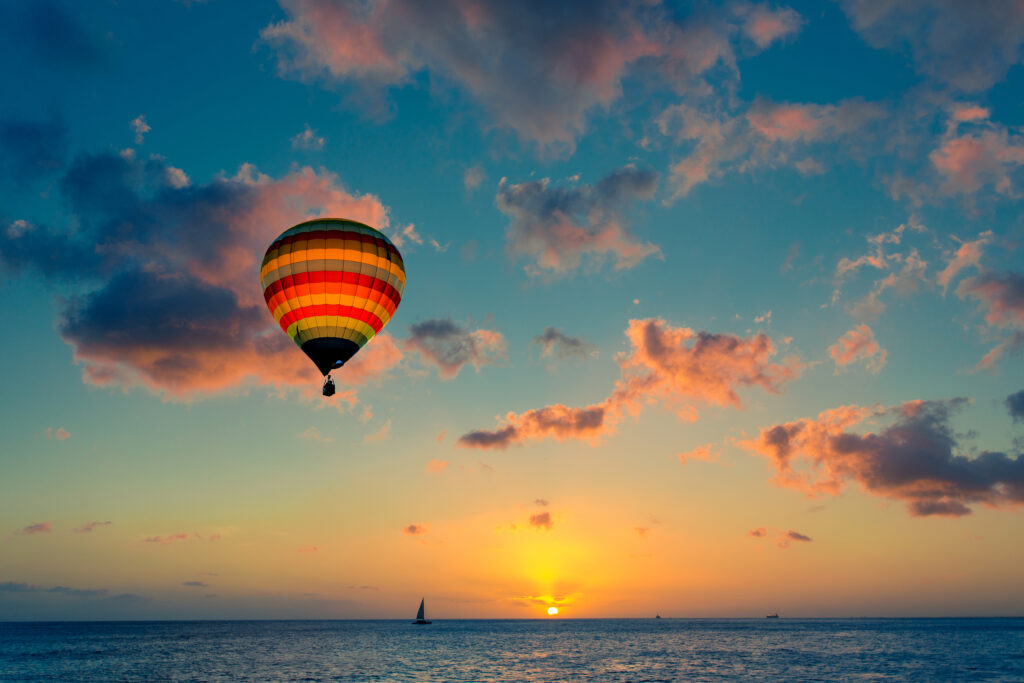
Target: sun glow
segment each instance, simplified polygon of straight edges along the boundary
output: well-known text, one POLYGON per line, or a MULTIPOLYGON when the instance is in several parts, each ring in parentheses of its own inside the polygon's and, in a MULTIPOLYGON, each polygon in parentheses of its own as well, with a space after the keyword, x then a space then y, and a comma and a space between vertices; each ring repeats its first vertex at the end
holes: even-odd
POLYGON ((558 608, 554 606, 550 606, 547 611, 548 615, 557 615, 558 613, 558 608))

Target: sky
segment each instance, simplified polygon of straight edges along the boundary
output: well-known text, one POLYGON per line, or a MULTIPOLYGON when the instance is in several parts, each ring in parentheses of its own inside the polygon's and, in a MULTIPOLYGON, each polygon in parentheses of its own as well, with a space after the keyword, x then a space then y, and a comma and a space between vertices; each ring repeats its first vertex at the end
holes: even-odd
POLYGON ((407 618, 425 597, 429 618, 487 618, 610 617, 987 616, 1024 614, 1024 370, 1024 218, 1024 1, 842 0, 835 2, 488 1, 343 0, 91 2, 39 1, 0 8, 0 83, 0 301, 0 619, 407 618), (266 248, 285 229, 318 215, 354 219, 381 229, 402 252, 408 277, 403 300, 390 324, 337 373, 335 397, 320 396, 320 373, 275 323, 263 300, 258 271, 266 248))

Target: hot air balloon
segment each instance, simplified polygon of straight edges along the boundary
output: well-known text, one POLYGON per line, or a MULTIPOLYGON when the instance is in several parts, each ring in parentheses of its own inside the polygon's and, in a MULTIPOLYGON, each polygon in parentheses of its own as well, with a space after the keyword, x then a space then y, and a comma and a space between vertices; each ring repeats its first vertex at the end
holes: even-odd
POLYGON ((265 299, 274 319, 312 361, 325 377, 323 395, 331 397, 336 389, 329 373, 343 365, 389 322, 401 300, 405 284, 405 271, 402 258, 394 244, 383 234, 370 226, 347 219, 319 218, 301 223, 285 231, 271 243, 264 257, 260 275, 265 299))

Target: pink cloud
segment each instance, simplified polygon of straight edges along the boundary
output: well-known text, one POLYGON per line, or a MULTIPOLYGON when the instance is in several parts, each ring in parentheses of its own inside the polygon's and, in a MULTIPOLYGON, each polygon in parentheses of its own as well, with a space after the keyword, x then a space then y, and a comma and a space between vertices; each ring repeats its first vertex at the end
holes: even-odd
POLYGON ((434 459, 427 463, 425 471, 429 473, 441 473, 451 464, 447 461, 434 459))
POLYGON ((718 454, 714 449, 714 444, 706 444, 697 447, 687 452, 678 454, 679 461, 684 465, 695 460, 699 460, 708 462, 712 462, 718 459, 718 454))
POLYGON ((979 131, 960 135, 947 136, 939 148, 931 152, 929 157, 934 167, 943 179, 940 190, 945 195, 974 194, 986 186, 992 186, 997 193, 1015 197, 1011 173, 1024 164, 1024 138, 1018 135, 1011 135, 1004 126, 989 125, 979 131))
POLYGON ((835 363, 837 372, 841 368, 858 361, 863 362, 870 372, 877 373, 885 366, 887 352, 878 344, 870 327, 865 324, 860 324, 847 332, 839 338, 835 344, 829 347, 829 352, 835 363))
POLYGON ((967 267, 978 267, 984 246, 991 243, 994 234, 989 230, 980 234, 977 240, 969 241, 963 241, 958 249, 949 259, 946 266, 937 276, 937 282, 942 287, 944 295, 948 291, 948 287, 957 274, 967 267))
POLYGON ((977 300, 985 314, 985 321, 994 328, 1012 330, 1011 334, 984 355, 977 365, 977 369, 992 369, 999 363, 1007 351, 1016 351, 1024 347, 1024 277, 1016 273, 1008 272, 991 272, 963 280, 956 290, 959 298, 969 298, 977 300))
POLYGON ((765 48, 778 40, 797 33, 800 29, 803 23, 802 17, 796 12, 788 8, 772 9, 765 5, 754 5, 746 16, 743 31, 751 40, 761 48, 765 48))
POLYGON ((673 198, 684 197, 696 186, 734 172, 750 172, 763 168, 793 167, 805 175, 822 173, 825 169, 821 162, 808 156, 811 144, 842 144, 848 151, 864 143, 869 125, 884 118, 885 110, 877 104, 851 99, 832 105, 781 103, 759 100, 750 105, 746 112, 734 116, 717 112, 705 112, 685 103, 668 107, 656 120, 659 130, 677 142, 697 141, 688 155, 672 164, 668 184, 673 190, 673 198))
POLYGON ((31 535, 43 533, 50 533, 52 529, 50 522, 42 522, 29 525, 23 528, 20 532, 16 532, 20 535, 31 535))
POLYGON ((681 420, 692 421, 697 419, 697 405, 740 407, 741 402, 737 391, 743 387, 758 386, 770 392, 778 392, 783 384, 798 377, 804 365, 792 356, 781 363, 770 362, 776 351, 767 335, 759 334, 746 338, 725 334, 698 333, 688 328, 674 328, 661 319, 630 320, 626 333, 632 348, 617 358, 622 374, 611 395, 600 403, 581 408, 557 404, 519 414, 509 412, 495 430, 478 430, 463 435, 458 443, 465 447, 504 449, 509 445, 548 438, 596 441, 613 431, 616 424, 625 414, 638 415, 647 405, 656 403, 675 411, 681 420))
POLYGON ((111 525, 111 521, 98 522, 96 521, 90 521, 77 528, 73 529, 73 532, 78 533, 91 533, 94 529, 111 525))
POLYGON ((47 428, 44 432, 46 438, 61 441, 69 439, 71 435, 69 431, 62 427, 55 428, 47 428))
POLYGON ((484 114, 485 126, 508 129, 548 150, 571 151, 591 112, 606 110, 623 97, 622 81, 628 76, 666 78, 680 91, 703 86, 702 76, 721 64, 734 73, 736 57, 732 44, 743 34, 761 49, 797 30, 801 19, 791 10, 752 5, 744 13, 700 12, 685 20, 659 2, 629 3, 602 1, 561 3, 555 13, 547 4, 514 4, 485 0, 439 0, 427 6, 413 0, 372 0, 362 3, 321 0, 281 0, 287 19, 263 28, 262 41, 276 52, 280 74, 302 79, 354 84, 371 103, 389 89, 412 85, 420 74, 430 73, 432 86, 458 88, 484 114))
POLYGON ((993 507, 1012 506, 1024 503, 1024 456, 1010 457, 1003 453, 986 452, 972 458, 958 453, 960 449, 949 422, 951 414, 965 403, 965 398, 946 401, 911 401, 890 409, 847 406, 824 411, 816 419, 805 419, 764 428, 757 437, 740 442, 741 446, 768 459, 777 469, 773 482, 813 495, 824 494, 839 495, 849 481, 855 481, 868 494, 905 502, 912 516, 942 515, 957 516, 969 514, 971 504, 980 503, 993 507), (853 432, 851 428, 862 426, 870 420, 885 418, 890 424, 879 432, 853 432))

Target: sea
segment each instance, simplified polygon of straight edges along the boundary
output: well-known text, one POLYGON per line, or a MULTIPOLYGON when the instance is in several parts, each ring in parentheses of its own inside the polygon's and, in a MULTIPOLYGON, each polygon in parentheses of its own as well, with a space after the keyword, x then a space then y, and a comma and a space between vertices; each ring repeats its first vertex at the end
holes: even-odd
POLYGON ((1024 618, 928 619, 665 619, 435 620, 430 626, 415 626, 406 621, 236 621, 0 623, 0 681, 200 682, 281 681, 598 681, 603 682, 716 681, 1024 681, 1024 618))

